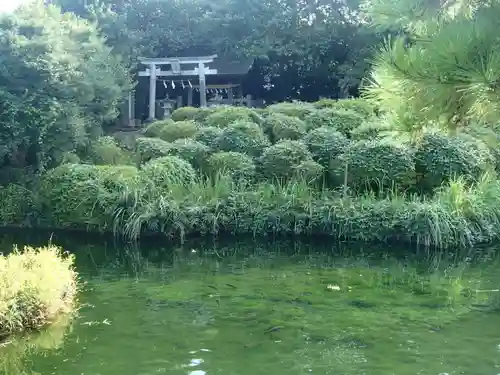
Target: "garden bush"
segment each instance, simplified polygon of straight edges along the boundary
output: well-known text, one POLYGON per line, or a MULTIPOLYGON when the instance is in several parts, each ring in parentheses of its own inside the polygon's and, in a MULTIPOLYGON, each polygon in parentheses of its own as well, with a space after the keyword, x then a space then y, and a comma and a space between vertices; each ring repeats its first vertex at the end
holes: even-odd
POLYGON ((275 142, 284 139, 294 140, 298 140, 306 134, 306 125, 303 121, 296 117, 289 116, 279 113, 272 113, 266 117, 263 122, 263 126, 267 133, 271 135, 272 141, 275 142))
POLYGON ((186 187, 192 184, 196 177, 196 173, 192 165, 188 162, 176 156, 167 156, 155 159, 143 165, 139 173, 140 175, 142 184, 152 190, 161 194, 162 191, 167 191, 173 187, 186 187))
POLYGON ((336 109, 351 110, 364 117, 364 118, 368 118, 374 116, 376 112, 375 108, 372 104, 367 101, 363 99, 338 99, 340 100, 332 99, 322 99, 314 103, 315 108, 327 108, 336 109))
POLYGON ((484 159, 476 147, 458 137, 448 135, 435 132, 425 132, 418 141, 415 154, 416 164, 416 170, 418 178, 419 186, 426 191, 431 191, 435 188, 448 181, 453 177, 463 176, 469 181, 474 181, 489 167, 484 163, 484 159))
POLYGON ((81 162, 81 160, 80 158, 76 153, 72 152, 64 152, 62 156, 61 164, 77 164, 81 162))
POLYGON ((216 141, 218 137, 222 134, 222 129, 217 127, 203 127, 199 129, 198 129, 196 133, 194 134, 193 139, 204 144, 212 149, 216 149, 216 141))
POLYGON ((182 159, 187 161, 192 164, 196 168, 201 169, 205 164, 207 158, 210 152, 210 148, 204 144, 199 142, 192 139, 179 139, 172 143, 172 147, 169 155, 177 156, 182 159))
POLYGON ((172 148, 172 144, 168 142, 162 140, 158 138, 146 138, 142 137, 136 139, 136 152, 138 159, 139 165, 155 158, 166 156, 170 154, 172 148))
POLYGON ((199 119, 200 112, 204 110, 200 108, 191 107, 187 106, 186 107, 182 107, 178 108, 172 112, 171 117, 172 121, 195 121, 199 119))
POLYGON ((313 129, 319 126, 329 126, 334 128, 349 137, 351 132, 358 127, 364 122, 364 118, 360 115, 352 111, 332 109, 322 109, 315 112, 305 119, 308 129, 313 129))
POLYGON ((325 169, 322 165, 312 160, 306 160, 294 167, 294 174, 296 177, 305 181, 308 183, 311 183, 319 181, 323 178, 325 169))
POLYGON ((344 181, 345 169, 347 163, 347 181, 349 188, 355 191, 362 191, 367 190, 379 191, 382 189, 387 189, 397 188, 404 189, 414 187, 415 183, 415 166, 412 152, 409 147, 391 142, 383 141, 358 141, 350 144, 339 158, 331 163, 331 175, 337 185, 344 181))
POLYGON ((311 131, 304 137, 304 141, 316 161, 325 167, 329 167, 331 160, 337 158, 342 153, 349 144, 349 140, 342 134, 333 128, 329 127, 321 127, 311 131))
POLYGON ((179 121, 177 122, 170 122, 165 125, 160 132, 159 137, 163 140, 168 142, 172 142, 178 139, 186 138, 190 138, 197 132, 198 128, 195 122, 191 121, 179 121))
POLYGON ((161 133, 165 126, 170 125, 174 122, 170 119, 164 119, 166 120, 155 121, 147 125, 145 129, 144 130, 144 135, 148 137, 151 137, 156 138, 160 137, 161 133))
POLYGON ((88 227, 95 230, 111 230, 113 223, 113 214, 123 192, 136 186, 138 182, 138 171, 136 167, 130 166, 99 166, 80 164, 65 164, 47 172, 42 178, 39 196, 42 205, 41 209, 45 219, 49 220, 48 225, 55 225, 62 228, 81 227, 88 227))
POLYGON ((461 129, 461 136, 466 135, 470 136, 479 141, 489 149, 491 155, 494 159, 494 166, 497 171, 500 171, 500 133, 492 127, 486 125, 478 124, 472 124, 468 126, 461 129))
POLYGON ((240 121, 253 122, 259 124, 262 120, 260 116, 252 109, 245 107, 231 107, 222 107, 217 109, 206 118, 204 122, 205 126, 209 126, 223 128, 236 121, 240 121))
POLYGON ((74 256, 62 252, 62 250, 54 246, 38 248, 26 247, 21 251, 17 249, 5 256, 0 254, 0 338, 29 329, 38 329, 50 323, 61 313, 69 313, 73 311, 77 290, 77 275, 74 269, 74 256))
POLYGON ((3 202, 0 206, 0 225, 25 225, 29 223, 29 220, 36 219, 32 217, 36 210, 36 206, 34 194, 24 186, 9 184, 5 186, 0 186, 0 202, 3 202))
POLYGON ((113 137, 109 136, 105 136, 97 138, 90 143, 89 150, 89 157, 92 164, 99 165, 127 165, 132 163, 132 156, 126 151, 120 148, 117 142, 113 137))
POLYGON ((270 113, 278 113, 293 117, 299 118, 303 120, 311 113, 315 110, 314 106, 312 104, 304 102, 284 102, 280 103, 274 104, 267 107, 267 111, 270 113))
POLYGON ((265 149, 262 155, 259 159, 259 169, 263 177, 271 179, 277 178, 280 179, 287 179, 294 176, 294 168, 296 167, 305 161, 312 160, 312 156, 303 142, 290 140, 283 140, 265 149))
POLYGON ((383 137, 388 134, 392 131, 394 131, 393 127, 387 122, 380 119, 370 121, 366 121, 356 128, 352 130, 350 134, 352 139, 357 140, 365 140, 376 139, 380 137, 383 137))
POLYGON ((269 146, 269 141, 259 126, 255 123, 239 120, 225 127, 215 141, 216 147, 219 151, 224 151, 228 152, 230 151, 248 154, 252 156, 258 156, 262 153, 263 149, 269 146))
POLYGON ((230 152, 219 152, 212 155, 208 160, 208 169, 212 177, 214 177, 218 174, 228 174, 235 180, 244 180, 248 181, 254 179, 256 168, 252 158, 247 155, 241 153, 229 151, 230 152))

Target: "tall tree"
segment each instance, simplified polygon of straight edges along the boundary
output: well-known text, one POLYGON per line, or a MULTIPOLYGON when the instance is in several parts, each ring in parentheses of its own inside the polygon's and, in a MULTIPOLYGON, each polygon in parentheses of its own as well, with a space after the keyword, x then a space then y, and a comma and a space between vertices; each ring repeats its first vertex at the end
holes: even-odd
POLYGON ((112 54, 94 25, 69 13, 62 13, 56 6, 45 6, 41 1, 18 9, 14 14, 0 16, 0 159, 7 163, 19 165, 32 165, 39 169, 59 162, 63 153, 74 149, 94 134, 99 133, 102 123, 117 118, 116 108, 131 85, 127 70, 123 67, 118 57, 112 54))

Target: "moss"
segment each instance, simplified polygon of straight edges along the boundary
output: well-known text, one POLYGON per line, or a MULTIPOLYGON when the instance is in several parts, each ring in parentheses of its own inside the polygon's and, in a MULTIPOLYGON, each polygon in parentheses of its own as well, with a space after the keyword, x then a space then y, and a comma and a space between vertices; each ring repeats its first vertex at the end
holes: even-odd
POLYGON ((172 142, 178 139, 186 138, 190 138, 197 132, 198 128, 195 122, 191 121, 180 121, 176 122, 170 122, 163 126, 158 136, 161 139, 168 142, 172 142))
POLYGON ((77 288, 76 280, 77 276, 73 269, 74 257, 63 253, 61 249, 54 246, 39 248, 25 247, 22 252, 17 250, 6 256, 0 256, 0 288, 2 292, 0 298, 0 337, 30 329, 37 329, 53 321, 59 314, 73 311, 77 288))
POLYGON ((262 119, 255 111, 249 108, 243 107, 222 107, 217 109, 212 113, 205 119, 204 124, 207 126, 223 128, 236 121, 244 121, 249 122, 260 123, 262 119))
POLYGON ((215 143, 218 150, 227 152, 231 151, 235 152, 244 153, 252 156, 256 156, 260 155, 265 147, 269 146, 269 142, 262 130, 257 124, 251 122, 241 121, 237 121, 225 127, 217 138, 215 143))
POLYGON ((194 134, 193 139, 204 144, 212 149, 216 149, 217 145, 216 141, 218 137, 222 134, 222 129, 217 127, 203 127, 198 129, 196 133, 194 134))
POLYGON ((304 137, 304 141, 316 161, 325 167, 329 167, 331 161, 339 156, 349 144, 349 140, 342 134, 333 128, 327 127, 321 127, 311 131, 304 137))
POLYGON ((209 158, 207 163, 209 172, 214 176, 220 173, 229 175, 236 180, 251 180, 255 177, 256 168, 252 158, 244 154, 236 152, 219 152, 214 154, 209 158))
POLYGON ((169 155, 172 149, 172 144, 168 142, 162 140, 158 138, 146 138, 142 137, 136 139, 136 151, 137 157, 139 164, 145 163, 152 159, 169 155))
POLYGON ((272 136, 272 140, 275 142, 284 139, 294 140, 298 140, 306 134, 306 125, 303 121, 296 117, 289 116, 279 113, 272 113, 264 119, 263 126, 272 136))
POLYGON ((259 159, 259 167, 263 176, 270 179, 278 178, 279 179, 286 179, 292 177, 294 173, 294 168, 301 164, 303 161, 312 160, 312 156, 304 143, 297 141, 284 140, 273 145, 264 150, 263 154, 259 159))
POLYGON ((390 142, 382 141, 360 141, 350 144, 343 154, 340 155, 338 160, 331 163, 331 173, 338 185, 344 180, 345 168, 347 164, 347 181, 350 188, 357 190, 371 189, 376 191, 395 188, 405 189, 414 186, 415 182, 415 171, 413 155, 412 151, 407 147, 390 142))

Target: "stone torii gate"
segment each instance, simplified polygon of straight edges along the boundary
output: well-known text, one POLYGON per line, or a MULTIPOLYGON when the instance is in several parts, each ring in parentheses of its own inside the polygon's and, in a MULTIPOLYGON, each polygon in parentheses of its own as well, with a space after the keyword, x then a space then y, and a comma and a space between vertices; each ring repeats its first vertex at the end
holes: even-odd
POLYGON ((206 75, 213 75, 219 72, 215 69, 211 69, 205 65, 213 62, 217 55, 211 55, 213 56, 191 57, 153 58, 139 58, 140 63, 149 67, 144 70, 139 72, 139 76, 144 76, 149 77, 149 111, 148 120, 155 120, 156 83, 158 77, 194 76, 199 77, 200 99, 200 106, 205 108, 207 103, 206 96, 206 75), (182 70, 182 65, 188 65, 195 66, 188 70, 182 70), (170 70, 162 70, 160 65, 170 65, 170 70))

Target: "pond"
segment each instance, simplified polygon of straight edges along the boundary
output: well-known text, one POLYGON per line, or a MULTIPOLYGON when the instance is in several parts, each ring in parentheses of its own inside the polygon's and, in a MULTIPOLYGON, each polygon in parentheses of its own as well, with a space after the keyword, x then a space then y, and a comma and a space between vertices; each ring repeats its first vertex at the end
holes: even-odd
MULTIPOLYGON (((495 375, 500 373, 500 299, 497 295, 500 284, 500 276, 495 249, 483 249, 467 254, 418 252, 414 249, 378 248, 367 246, 295 242, 290 240, 199 242, 176 246, 165 242, 136 245, 115 243, 107 239, 84 240, 78 236, 68 237, 57 235, 51 240, 76 253, 78 270, 85 285, 80 296, 81 309, 76 319, 63 318, 41 333, 15 339, 0 348, 0 375, 38 374, 99 375, 206 374, 249 375, 269 373, 275 375, 305 374, 368 375, 458 374, 495 375)), ((16 243, 46 244, 49 236, 32 238, 4 235, 1 242, 4 250, 16 243)))

